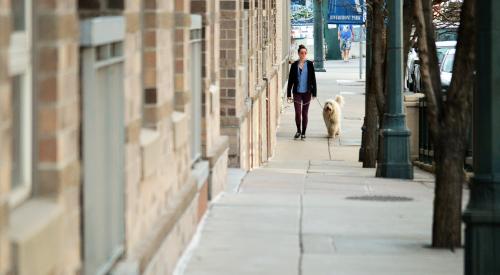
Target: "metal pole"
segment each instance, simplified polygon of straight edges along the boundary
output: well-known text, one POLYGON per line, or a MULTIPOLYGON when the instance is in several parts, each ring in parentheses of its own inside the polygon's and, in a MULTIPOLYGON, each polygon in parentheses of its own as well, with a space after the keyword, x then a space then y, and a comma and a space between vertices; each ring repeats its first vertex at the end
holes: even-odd
POLYGON ((500 18, 500 1, 493 0, 476 1, 477 34, 476 65, 477 78, 473 102, 473 150, 474 172, 470 192, 470 199, 463 218, 466 224, 465 243, 465 275, 494 274, 500 274, 500 142, 500 95, 499 91, 500 81, 500 53, 497 49, 500 45, 500 34, 498 24, 498 18, 500 18))
POLYGON ((323 25, 322 4, 322 0, 314 0, 314 59, 314 63, 315 71, 321 72, 325 72, 324 63, 324 46, 323 48, 324 40, 323 25))
POLYGON ((389 13, 388 22, 388 39, 387 66, 388 92, 386 106, 387 104, 387 113, 384 114, 384 123, 382 131, 384 140, 383 147, 383 158, 378 168, 379 170, 377 174, 383 177, 394 178, 413 179, 413 168, 410 162, 409 143, 410 132, 406 126, 402 100, 403 82, 403 41, 402 36, 403 25, 402 21, 403 1, 399 0, 387 0, 389 13))

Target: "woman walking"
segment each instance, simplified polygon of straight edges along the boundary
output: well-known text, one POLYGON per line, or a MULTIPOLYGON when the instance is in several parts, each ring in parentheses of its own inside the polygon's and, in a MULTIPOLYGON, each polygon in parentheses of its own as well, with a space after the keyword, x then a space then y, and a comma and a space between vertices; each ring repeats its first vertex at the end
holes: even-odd
POLYGON ((306 132, 308 120, 308 111, 311 100, 316 98, 317 90, 316 80, 313 62, 307 60, 307 50, 304 45, 300 45, 298 51, 299 59, 292 64, 290 69, 288 82, 287 93, 288 102, 292 100, 292 91, 293 93, 293 98, 295 113, 295 119, 297 131, 294 137, 296 139, 300 137, 304 141, 306 132))

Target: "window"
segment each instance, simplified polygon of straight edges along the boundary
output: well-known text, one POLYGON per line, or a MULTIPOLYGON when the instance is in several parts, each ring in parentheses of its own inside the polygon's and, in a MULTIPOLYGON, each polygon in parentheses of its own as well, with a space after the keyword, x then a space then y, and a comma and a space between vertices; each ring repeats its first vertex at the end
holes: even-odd
POLYGON ((190 57, 190 64, 191 90, 192 94, 191 99, 191 129, 192 133, 191 138, 191 144, 192 148, 191 153, 191 159, 194 164, 201 156, 201 140, 202 134, 201 132, 202 106, 202 41, 201 16, 197 15, 192 15, 192 24, 190 32, 190 48, 191 52, 190 57))
POLYGON ((105 10, 108 10, 112 9, 123 10, 124 6, 124 0, 80 0, 78 1, 79 9, 105 10))
POLYGON ((32 153, 32 104, 31 91, 27 87, 26 78, 23 74, 12 77, 12 92, 13 120, 12 143, 13 153, 11 187, 12 191, 11 204, 16 205, 27 197, 31 191, 32 153))
POLYGON ((445 58, 442 71, 444 72, 451 73, 453 72, 454 54, 450 54, 445 57, 445 58))
POLYGON ((33 115, 33 99, 31 85, 32 74, 31 55, 31 0, 17 0, 12 2, 12 22, 13 30, 10 41, 9 58, 9 70, 11 74, 12 106, 13 113, 12 130, 12 157, 11 192, 9 199, 11 207, 15 207, 28 198, 31 192, 32 180, 32 159, 33 151, 32 147, 33 115))
POLYGON ((82 215, 83 243, 83 275, 102 275, 107 274, 124 252, 125 231, 124 192, 125 159, 124 104, 123 69, 124 65, 123 48, 124 33, 114 30, 125 30, 125 19, 121 16, 111 16, 90 18, 82 21, 81 60, 82 118, 82 156, 83 182, 82 197, 83 211, 82 215))

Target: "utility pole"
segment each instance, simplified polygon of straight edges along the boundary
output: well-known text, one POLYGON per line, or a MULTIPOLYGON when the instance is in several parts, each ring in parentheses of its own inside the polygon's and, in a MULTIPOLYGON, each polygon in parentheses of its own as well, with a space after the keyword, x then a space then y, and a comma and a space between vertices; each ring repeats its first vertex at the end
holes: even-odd
POLYGON ((322 0, 314 0, 314 63, 315 71, 320 72, 325 72, 324 63, 324 42, 323 23, 322 4, 322 0))
POLYGON ((500 94, 498 90, 500 83, 500 53, 498 49, 500 45, 500 35, 498 23, 500 16, 500 1, 496 0, 476 0, 477 40, 476 55, 477 59, 476 68, 477 73, 476 88, 473 101, 473 145, 474 175, 472 179, 469 202, 463 217, 466 224, 465 243, 465 275, 491 274, 500 274, 500 142, 500 94))
POLYGON ((378 168, 379 170, 377 174, 382 177, 390 178, 413 179, 413 168, 410 162, 409 145, 410 132, 406 126, 405 117, 403 110, 402 96, 403 86, 403 32, 402 14, 403 1, 399 0, 387 0, 389 14, 388 25, 387 75, 388 83, 387 110, 384 116, 384 125, 382 130, 384 142, 383 143, 383 159, 378 168))

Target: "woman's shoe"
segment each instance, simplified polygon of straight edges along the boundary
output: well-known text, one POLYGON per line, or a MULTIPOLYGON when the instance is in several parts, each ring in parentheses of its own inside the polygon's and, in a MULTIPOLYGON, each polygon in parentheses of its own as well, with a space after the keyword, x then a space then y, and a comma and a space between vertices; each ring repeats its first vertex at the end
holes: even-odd
POLYGON ((301 140, 305 140, 306 137, 305 134, 302 134, 301 136, 301 140))
POLYGON ((298 131, 294 136, 294 139, 298 139, 301 135, 298 131))

